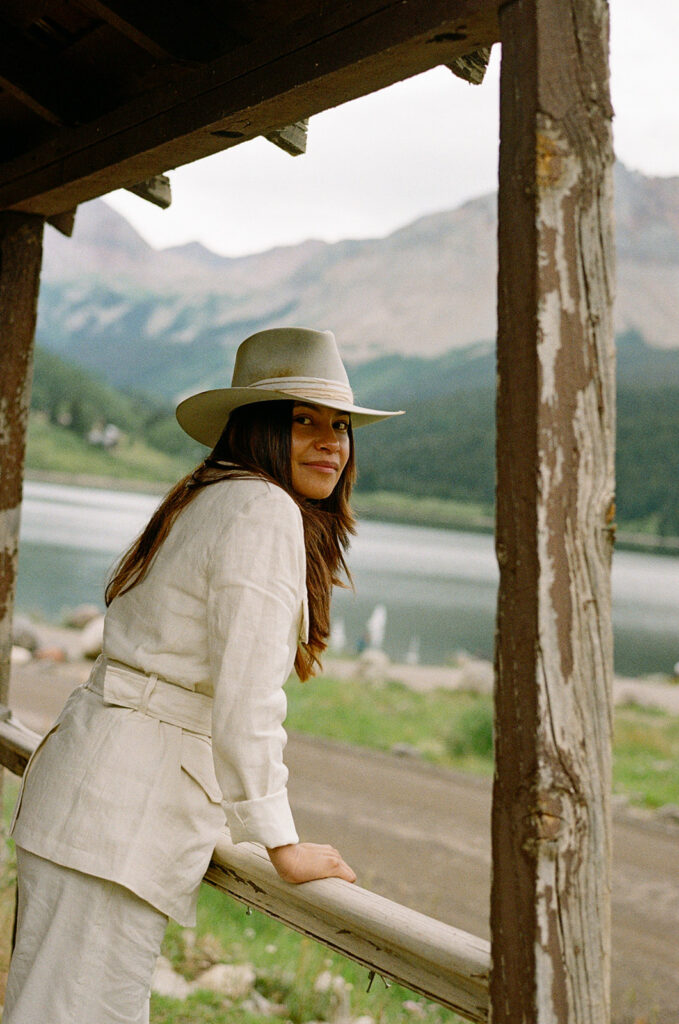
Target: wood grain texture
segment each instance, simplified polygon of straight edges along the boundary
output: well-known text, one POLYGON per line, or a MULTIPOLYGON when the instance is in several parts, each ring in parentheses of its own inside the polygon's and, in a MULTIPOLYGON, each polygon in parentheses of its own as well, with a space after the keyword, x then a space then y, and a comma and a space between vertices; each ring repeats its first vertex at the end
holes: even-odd
POLYGON ((157 174, 291 124, 327 108, 368 93, 492 43, 498 38, 497 7, 494 0, 431 0, 426 5, 414 0, 354 0, 303 18, 240 47, 204 67, 178 70, 173 81, 149 90, 94 121, 60 131, 55 138, 0 166, 0 207, 50 215, 116 188, 126 187, 157 174))
POLYGON ((205 880, 228 894, 357 961, 370 969, 454 1010, 471 1021, 486 1021, 488 1013, 489 944, 485 941, 369 891, 336 879, 324 879, 297 886, 281 881, 261 847, 248 843, 233 845, 225 836, 218 844, 205 880))
POLYGON ((497 555, 500 567, 496 649, 496 770, 493 805, 492 970, 491 985, 492 1021, 505 1024, 604 1024, 609 1018, 610 765, 612 654, 610 579, 614 485, 614 353, 611 309, 613 284, 611 112, 607 68, 608 16, 606 0, 518 0, 501 8, 502 64, 499 218, 498 337, 497 555))
POLYGON ((42 249, 43 222, 40 218, 9 213, 0 214, 0 704, 6 704, 8 696, 13 613, 18 553, 20 507, 22 495, 23 469, 31 389, 33 350, 42 249))

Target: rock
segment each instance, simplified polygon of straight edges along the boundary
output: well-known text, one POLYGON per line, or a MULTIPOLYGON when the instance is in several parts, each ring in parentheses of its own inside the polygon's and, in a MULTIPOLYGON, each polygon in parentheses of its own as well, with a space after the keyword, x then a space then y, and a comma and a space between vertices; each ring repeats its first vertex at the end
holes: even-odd
POLYGON ((25 616, 17 615, 13 617, 12 628, 12 644, 25 649, 32 653, 37 649, 40 643, 39 634, 32 622, 25 616))
POLYGON ((80 645, 82 656, 91 659, 96 659, 102 652, 104 621, 104 616, 100 614, 89 622, 82 631, 80 639, 80 645))
POLYGON ((21 666, 29 663, 32 659, 31 651, 22 646, 13 645, 11 649, 11 666, 21 666))
POLYGON ((188 982, 172 968, 171 963, 164 957, 159 955, 152 980, 152 991, 160 995, 183 1000, 190 994, 191 988, 188 982))
POLYGON ((249 964, 243 964, 237 965, 220 963, 212 966, 202 973, 191 983, 190 991, 207 990, 221 994, 233 999, 240 999, 248 996, 253 989, 256 977, 253 966, 249 964))
POLYGON ((101 611, 96 605, 90 604, 81 604, 66 614, 64 618, 64 624, 68 627, 81 630, 85 628, 89 622, 101 615, 101 611))

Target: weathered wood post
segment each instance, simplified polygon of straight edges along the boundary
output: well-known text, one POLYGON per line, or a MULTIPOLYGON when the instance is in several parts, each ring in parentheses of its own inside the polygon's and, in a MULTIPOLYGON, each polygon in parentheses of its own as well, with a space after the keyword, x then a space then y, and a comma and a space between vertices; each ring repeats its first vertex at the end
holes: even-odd
POLYGON ((18 553, 18 541, 26 435, 29 409, 33 359, 33 348, 42 253, 43 219, 33 216, 8 212, 0 214, 0 705, 6 708, 8 701, 13 612, 18 553))
POLYGON ((614 509, 614 353, 611 310, 613 283, 611 110, 608 86, 608 12, 605 0, 514 0, 499 7, 502 46, 499 226, 497 461, 497 553, 500 569, 496 648, 496 769, 493 798, 493 838, 491 1016, 493 1024, 603 1024, 609 1020, 610 927, 609 922, 611 674, 610 575, 614 509))

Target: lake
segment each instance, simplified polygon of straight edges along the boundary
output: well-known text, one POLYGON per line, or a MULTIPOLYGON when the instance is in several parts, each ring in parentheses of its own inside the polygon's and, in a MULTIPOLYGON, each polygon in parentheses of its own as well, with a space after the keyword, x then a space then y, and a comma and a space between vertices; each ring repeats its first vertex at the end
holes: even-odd
MULTIPOLYGON (((377 604, 386 608, 384 648, 393 660, 403 660, 409 650, 418 650, 422 663, 443 664, 461 650, 487 658, 492 657, 495 607, 498 575, 492 538, 488 535, 364 521, 352 545, 349 561, 357 592, 336 591, 333 601, 333 626, 346 635, 347 650, 354 651, 377 604)), ((16 610, 59 622, 66 611, 83 602, 103 605, 104 581, 117 556, 142 528, 160 499, 150 495, 29 482, 25 483, 16 610)), ((617 552, 614 557, 613 590, 616 671, 625 676, 670 671, 679 657, 679 558, 630 552, 617 552)))

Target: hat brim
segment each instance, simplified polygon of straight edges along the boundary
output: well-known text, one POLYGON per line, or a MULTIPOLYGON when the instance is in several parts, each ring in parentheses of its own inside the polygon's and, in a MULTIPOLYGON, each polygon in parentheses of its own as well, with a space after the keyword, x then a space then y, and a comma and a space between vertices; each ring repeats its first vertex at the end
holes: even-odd
POLYGON ((256 389, 247 387, 236 387, 211 390, 193 395, 180 402, 176 410, 176 418, 182 429, 195 440, 211 448, 215 446, 223 431, 229 416, 235 409, 246 405, 279 400, 295 401, 332 408, 350 414, 352 427, 358 427, 403 414, 403 410, 389 411, 366 408, 342 402, 325 402, 316 400, 312 402, 306 397, 290 393, 256 389))

